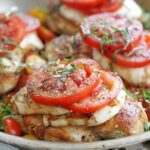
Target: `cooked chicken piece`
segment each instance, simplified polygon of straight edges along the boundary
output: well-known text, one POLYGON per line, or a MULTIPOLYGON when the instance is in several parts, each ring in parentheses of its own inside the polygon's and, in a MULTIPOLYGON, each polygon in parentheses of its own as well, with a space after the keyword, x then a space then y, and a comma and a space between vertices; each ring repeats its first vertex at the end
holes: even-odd
POLYGON ((7 56, 0 57, 0 95, 2 95, 8 92, 13 89, 16 85, 19 79, 20 74, 19 76, 21 70, 20 69, 21 64, 20 66, 21 59, 20 55, 16 54, 16 52, 11 52, 6 55, 7 56))
POLYGON ((37 70, 41 68, 42 66, 46 65, 46 61, 38 55, 36 54, 32 54, 30 55, 26 58, 25 64, 26 63, 29 67, 30 68, 32 69, 30 70, 37 70))
MULTIPOLYGON (((47 119, 50 125, 55 126, 64 126, 73 125, 71 126, 81 125, 94 126, 99 125, 107 121, 118 113, 122 107, 124 103, 126 96, 124 91, 121 91, 116 99, 113 103, 113 104, 107 106, 100 110, 99 110, 92 114, 91 115, 90 117, 85 115, 81 116, 77 115, 64 116, 52 117, 48 117, 47 119)), ((64 115, 70 113, 72 113, 71 112, 65 109, 61 108, 57 106, 51 106, 41 105, 35 102, 31 99, 30 98, 28 93, 26 87, 25 87, 21 90, 10 100, 11 106, 16 114, 23 115, 41 114, 42 115, 64 115)), ((100 95, 99 95, 100 97, 102 96, 100 95)))
MULTIPOLYGON (((54 0, 49 0, 50 2, 49 10, 50 10, 49 14, 47 18, 47 23, 50 29, 55 32, 59 34, 63 34, 61 33, 68 34, 73 34, 77 32, 79 28, 79 26, 82 21, 87 15, 79 11, 67 6, 63 5, 60 0, 55 0, 55 3, 54 0)), ((139 19, 142 15, 142 10, 138 4, 133 0, 125 0, 123 6, 114 13, 116 13, 127 16, 128 17, 132 19, 132 18, 136 18, 139 19)))
POLYGON ((10 74, 12 75, 0 75, 0 95, 6 94, 7 93, 13 89, 13 87, 14 89, 19 79, 19 75, 15 74, 10 74))
MULTIPOLYGON (((81 127, 60 127, 56 128, 46 128, 45 133, 43 138, 44 140, 53 141, 62 141, 79 142, 87 142, 96 141, 100 140, 97 136, 93 131, 93 130, 87 128, 81 127)), ((39 132, 38 129, 37 132, 39 132)))
POLYGON ((47 24, 50 29, 54 32, 58 34, 63 34, 61 33, 65 34, 72 35, 76 33, 79 29, 77 28, 79 28, 79 24, 77 24, 64 18, 63 17, 59 12, 55 11, 54 12, 50 12, 51 16, 50 14, 47 18, 47 24))
MULTIPOLYGON (((102 109, 99 110, 92 114, 88 115, 75 114, 75 113, 64 115, 58 116, 44 115, 38 116, 37 122, 39 122, 40 119, 41 121, 40 125, 41 124, 43 124, 45 126, 59 127, 62 126, 96 126, 101 124, 107 121, 113 117, 119 112, 123 105, 125 100, 125 94, 122 90, 118 96, 117 100, 115 101, 111 104, 107 106, 102 109)), ((24 119, 23 119, 26 125, 29 124, 33 124, 30 122, 35 122, 36 118, 36 116, 32 115, 28 115, 30 116, 24 116, 24 119)))
POLYGON ((18 122, 21 126, 23 130, 24 133, 29 134, 34 134, 38 139, 52 141, 62 141, 79 142, 86 142, 99 140, 98 136, 93 132, 92 128, 83 127, 77 126, 79 127, 72 127, 68 126, 62 127, 50 127, 44 126, 43 122, 42 121, 42 115, 36 115, 34 116, 24 116, 26 117, 17 116, 15 117, 18 122))
POLYGON ((10 106, 13 110, 15 114, 20 115, 27 115, 38 114, 49 115, 47 114, 52 115, 62 115, 71 113, 71 112, 65 109, 60 107, 50 106, 42 105, 37 103, 30 99, 30 98, 27 91, 26 87, 25 87, 21 89, 16 95, 11 98, 13 99, 10 99, 9 104, 10 106))
MULTIPOLYGON (((118 64, 113 64, 113 67, 114 71, 115 71, 125 80, 129 83, 135 85, 146 87, 150 87, 150 65, 147 65, 143 67, 135 68, 129 68, 117 65, 118 64)), ((102 67, 106 69, 110 69, 111 60, 110 60, 106 57, 105 56, 100 54, 97 50, 94 50, 93 53, 93 57, 102 67)))
MULTIPOLYGON (((27 133, 33 134, 40 139, 56 141, 63 141, 61 140, 67 141, 78 142, 87 141, 91 141, 101 139, 117 138, 131 135, 138 134, 144 132, 144 124, 148 122, 146 114, 143 108, 140 103, 133 101, 126 101, 120 112, 114 117, 101 125, 93 127, 79 126, 73 127, 66 125, 68 126, 61 126, 61 124, 57 127, 51 127, 51 126, 47 120, 47 118, 43 118, 46 116, 39 115, 21 116, 17 118, 17 120, 25 130, 24 132, 27 133)), ((88 117, 87 120, 88 122, 88 117)))
POLYGON ((138 134, 144 132, 144 123, 146 123, 148 122, 146 113, 145 112, 141 104, 137 102, 126 101, 123 107, 117 116, 111 119, 105 123, 99 126, 95 127, 95 129, 94 129, 97 134, 99 134, 100 137, 104 139, 113 138, 117 138, 131 135, 138 134))
POLYGON ((63 59, 67 57, 79 58, 80 57, 91 57, 92 53, 91 48, 85 43, 84 42, 81 37, 80 34, 76 34, 78 35, 70 36, 66 36, 64 35, 57 38, 48 43, 47 42, 45 53, 45 57, 50 61, 55 61, 59 59, 63 59))

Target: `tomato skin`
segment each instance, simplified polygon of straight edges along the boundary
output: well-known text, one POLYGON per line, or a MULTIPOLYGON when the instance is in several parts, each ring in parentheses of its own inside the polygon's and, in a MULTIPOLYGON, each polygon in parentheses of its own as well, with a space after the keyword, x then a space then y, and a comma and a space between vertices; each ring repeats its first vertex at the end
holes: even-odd
POLYGON ((150 120, 150 110, 147 110, 146 112, 148 119, 149 122, 150 120))
POLYGON ((37 30, 37 32, 39 36, 42 40, 43 42, 47 42, 52 40, 55 36, 54 33, 53 33, 49 30, 43 26, 40 26, 37 30))
POLYGON ((105 0, 62 0, 62 2, 63 4, 73 8, 80 9, 90 8, 95 7, 105 2, 105 0))
POLYGON ((97 14, 89 17, 81 24, 80 29, 81 34, 85 42, 90 46, 96 48, 101 51, 108 51, 113 53, 114 52, 121 49, 122 52, 129 52, 135 47, 139 44, 142 38, 143 31, 143 27, 141 23, 139 21, 135 20, 132 21, 132 22, 127 18, 123 16, 116 14, 110 14, 105 13, 101 14, 97 14), (128 39, 125 38, 124 33, 125 32, 126 32, 128 39), (127 27, 128 31, 128 33, 125 31, 127 27), (129 30, 130 27, 133 30, 129 30), (128 46, 127 43, 127 39, 128 41, 128 46))
MULTIPOLYGON (((145 43, 147 44, 147 47, 143 47, 143 49, 140 48, 140 44, 139 46, 140 50, 139 48, 139 52, 143 51, 143 54, 147 54, 147 58, 143 56, 141 57, 137 55, 138 56, 129 57, 125 57, 125 55, 120 53, 115 55, 114 60, 115 60, 114 64, 115 63, 121 66, 129 68, 137 68, 146 66, 150 64, 150 48, 148 44, 149 43, 145 43)), ((110 51, 105 51, 106 58, 107 56, 110 59, 114 58, 113 57, 113 53, 109 52, 110 51)), ((146 45, 143 42, 145 41, 140 41, 142 42, 140 43, 146 45)), ((137 46, 136 50, 138 48, 137 46)))
POLYGON ((21 136, 21 128, 19 124, 16 120, 11 117, 7 117, 3 119, 2 124, 3 122, 4 131, 9 134, 17 136, 21 136))
POLYGON ((84 89, 85 88, 81 88, 79 92, 78 90, 78 93, 74 93, 73 95, 61 97, 49 97, 46 95, 38 95, 38 94, 34 92, 33 92, 30 94, 31 100, 32 98, 35 102, 40 103, 46 105, 52 105, 59 106, 57 105, 62 106, 67 106, 72 104, 76 102, 82 101, 85 98, 92 93, 93 89, 94 89, 101 83, 100 80, 96 80, 91 76, 91 80, 95 80, 92 84, 92 85, 89 86, 84 89))
MULTIPOLYGON (((110 87, 110 93, 108 93, 109 96, 104 100, 103 101, 103 97, 102 99, 96 97, 96 98, 89 97, 81 102, 73 104, 73 105, 66 107, 68 109, 73 111, 73 112, 86 114, 88 113, 92 113, 96 111, 105 107, 105 106, 110 104, 117 96, 120 91, 121 91, 123 84, 121 80, 121 79, 118 78, 117 81, 115 78, 117 77, 113 77, 110 73, 103 71, 101 74, 101 76, 103 83, 101 86, 101 87, 105 85, 104 84, 110 87)), ((102 97, 105 95, 106 95, 106 93, 104 93, 102 97)), ((94 90, 93 92, 95 92, 94 90)))
POLYGON ((25 34, 24 30, 25 30, 26 25, 20 20, 20 18, 14 15, 10 15, 9 18, 4 19, 0 24, 0 42, 2 42, 2 45, 0 47, 1 49, 12 50, 16 47, 17 46, 15 46, 11 44, 7 44, 3 42, 5 36, 8 40, 9 40, 18 44, 20 43, 23 38, 25 34))
POLYGON ((108 0, 106 1, 100 5, 97 6, 92 8, 86 9, 79 9, 80 11, 88 15, 89 15, 105 12, 114 12, 118 10, 118 9, 122 7, 122 2, 121 2, 118 0, 113 1, 115 0, 111 1, 113 0, 108 0))
MULTIPOLYGON (((82 101, 84 98, 88 97, 99 84, 101 84, 101 80, 99 74, 93 71, 98 70, 99 70, 99 66, 94 60, 88 59, 78 59, 76 60, 67 64, 63 62, 62 62, 65 68, 69 64, 69 65, 73 65, 77 66, 78 65, 82 66, 82 68, 78 69, 64 77, 61 80, 49 75, 45 72, 38 73, 42 75, 40 75, 43 80, 41 82, 40 86, 37 86, 37 88, 31 91, 30 90, 30 86, 32 90, 32 84, 36 85, 32 81, 33 80, 31 77, 31 82, 30 81, 28 85, 28 92, 29 90, 31 99, 39 103, 46 105, 67 106, 72 104, 76 102, 82 101), (53 94, 56 92, 58 94, 53 94), (43 78, 42 76, 46 75, 43 78), (40 93, 40 94, 37 93, 41 92, 40 93)), ((36 82, 40 83, 40 80, 37 79, 36 82)), ((50 71, 51 70, 47 71, 50 72, 50 71)))

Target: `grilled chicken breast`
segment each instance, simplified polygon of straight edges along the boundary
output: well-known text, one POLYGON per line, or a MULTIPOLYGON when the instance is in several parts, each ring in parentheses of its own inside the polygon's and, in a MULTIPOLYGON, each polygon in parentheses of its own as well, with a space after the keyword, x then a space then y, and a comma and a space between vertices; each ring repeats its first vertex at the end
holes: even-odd
MULTIPOLYGON (((140 103, 131 101, 125 101, 124 105, 120 111, 117 115, 106 122, 100 125, 92 127, 88 127, 87 125, 71 126, 61 126, 61 122, 59 127, 52 127, 52 125, 48 123, 50 118, 51 120, 51 116, 45 118, 45 116, 41 115, 17 116, 18 117, 16 117, 19 123, 23 126, 25 130, 24 132, 27 133, 31 133, 33 134, 40 139, 48 140, 53 141, 70 141, 74 142, 91 141, 102 139, 116 138, 137 134, 142 133, 144 130, 144 125, 147 121, 147 117, 140 103)), ((77 119, 72 117, 72 123, 75 119, 77 119)), ((82 118, 80 117, 82 116, 75 115, 78 116, 78 119, 82 118)), ((87 121, 88 123, 88 119, 87 117, 87 121)))
POLYGON ((90 115, 81 115, 75 114, 70 111, 60 107, 44 105, 39 104, 35 102, 30 98, 28 93, 26 89, 26 87, 25 87, 17 93, 11 100, 10 98, 10 105, 14 111, 15 114, 20 115, 53 115, 51 116, 44 116, 44 119, 47 124, 55 127, 60 126, 78 126, 82 125, 86 126, 96 126, 101 124, 107 121, 118 113, 122 107, 124 103, 126 96, 124 91, 121 91, 115 101, 111 105, 107 105, 107 106, 97 111, 89 116, 90 115), (58 115, 62 115, 63 116, 58 116, 58 115))
POLYGON ((19 76, 21 70, 19 69, 20 67, 21 59, 20 55, 18 55, 16 51, 15 52, 11 52, 9 53, 4 57, 0 57, 0 95, 2 95, 8 92, 13 89, 16 85, 19 79, 20 74, 19 76))
MULTIPOLYGON (((47 18, 47 23, 50 29, 55 32, 59 34, 63 33, 66 34, 71 34, 69 35, 76 33, 78 30, 79 26, 82 21, 87 15, 79 11, 66 6, 61 4, 60 0, 56 0, 56 2, 53 2, 53 0, 50 0, 50 7, 49 5, 50 10, 49 14, 47 18)), ((140 7, 138 5, 134 0, 125 0, 123 6, 118 10, 115 12, 119 14, 128 16, 130 18, 140 18, 142 15, 142 11, 140 7)))

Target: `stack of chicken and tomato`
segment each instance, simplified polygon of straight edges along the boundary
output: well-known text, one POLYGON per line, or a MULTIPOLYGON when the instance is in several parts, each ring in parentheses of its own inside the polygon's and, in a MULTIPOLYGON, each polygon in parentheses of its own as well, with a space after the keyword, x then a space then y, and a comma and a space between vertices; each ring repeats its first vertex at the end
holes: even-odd
POLYGON ((85 58, 75 59, 76 60, 67 59, 61 60, 63 61, 51 62, 40 70, 33 72, 26 86, 21 89, 10 99, 6 103, 13 111, 14 117, 21 127, 22 131, 22 134, 31 134, 42 140, 57 141, 85 142, 111 138, 117 138, 137 134, 144 132, 144 124, 147 123, 147 117, 141 104, 135 101, 124 92, 122 80, 117 74, 104 70, 93 60, 85 58))

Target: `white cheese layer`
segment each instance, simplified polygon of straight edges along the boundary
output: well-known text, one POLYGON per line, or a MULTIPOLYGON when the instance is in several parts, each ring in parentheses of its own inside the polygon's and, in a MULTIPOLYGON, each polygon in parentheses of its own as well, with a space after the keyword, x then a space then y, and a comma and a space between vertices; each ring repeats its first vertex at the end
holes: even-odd
MULTIPOLYGON (((135 68, 131 68, 120 66, 116 64, 113 64, 113 68, 115 72, 116 72, 125 80, 131 84, 142 86, 145 86, 150 87, 150 65, 145 66, 143 67, 135 68)), ((102 67, 106 69, 110 69, 110 63, 111 63, 109 59, 103 55, 101 55, 98 51, 94 50, 93 53, 93 57, 102 67)))
MULTIPOLYGON (((108 105, 92 114, 91 117, 86 116, 82 115, 82 116, 74 114, 71 114, 73 115, 69 117, 67 116, 61 116, 54 119, 50 118, 51 117, 45 118, 45 115, 43 119, 46 120, 48 120, 48 123, 52 125, 53 127, 68 126, 96 126, 104 123, 115 116, 117 114, 118 114, 122 107, 123 107, 126 96, 125 92, 122 90, 118 95, 116 99, 116 103, 112 106, 110 105, 108 105)), ((45 120, 44 122, 46 122, 45 120)))
POLYGON ((33 33, 30 33, 26 36, 24 38, 20 45, 23 49, 25 49, 32 48, 32 47, 36 49, 40 50, 44 48, 44 45, 38 36, 36 32, 31 32, 33 33))

